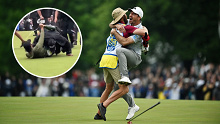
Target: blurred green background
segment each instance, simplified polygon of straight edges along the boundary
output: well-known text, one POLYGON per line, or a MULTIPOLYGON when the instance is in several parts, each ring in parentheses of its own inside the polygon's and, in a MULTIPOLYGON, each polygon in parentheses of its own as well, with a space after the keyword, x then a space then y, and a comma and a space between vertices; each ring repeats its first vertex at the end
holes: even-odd
MULTIPOLYGON (((190 65, 194 59, 198 59, 202 63, 207 63, 211 62, 215 64, 220 63, 220 57, 219 53, 220 47, 218 28, 219 19, 219 0, 211 0, 213 1, 205 0, 183 0, 185 1, 175 0, 64 0, 60 1, 50 0, 35 0, 31 1, 23 0, 15 1, 9 0, 0 1, 0 33, 0 74, 4 74, 7 71, 12 74, 18 74, 24 70, 19 66, 14 57, 12 50, 12 34, 17 24, 24 15, 35 9, 46 7, 56 8, 61 10, 72 16, 78 25, 81 31, 83 40, 83 47, 80 59, 73 69, 86 70, 93 67, 103 53, 106 45, 106 39, 109 35, 110 29, 108 25, 112 20, 111 11, 117 7, 120 7, 124 9, 132 8, 138 6, 142 8, 144 12, 144 16, 141 23, 148 28, 150 35, 150 52, 146 55, 142 55, 143 62, 138 68, 151 64, 157 63, 167 65, 171 65, 176 63, 182 61, 187 68, 190 65)), ((103 70, 99 69, 97 70, 101 71, 103 70)))

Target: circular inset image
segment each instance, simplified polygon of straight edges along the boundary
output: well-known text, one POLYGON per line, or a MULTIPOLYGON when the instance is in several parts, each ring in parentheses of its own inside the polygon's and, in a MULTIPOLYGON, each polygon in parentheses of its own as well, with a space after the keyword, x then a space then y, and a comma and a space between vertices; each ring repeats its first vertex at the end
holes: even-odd
POLYGON ((12 39, 12 47, 14 55, 17 61, 22 68, 29 73, 35 76, 43 78, 51 78, 59 76, 65 73, 71 69, 77 62, 81 54, 82 48, 82 36, 79 28, 77 24, 71 16, 64 12, 60 10, 53 8, 41 8, 32 11, 25 15, 18 23, 13 34, 12 39))

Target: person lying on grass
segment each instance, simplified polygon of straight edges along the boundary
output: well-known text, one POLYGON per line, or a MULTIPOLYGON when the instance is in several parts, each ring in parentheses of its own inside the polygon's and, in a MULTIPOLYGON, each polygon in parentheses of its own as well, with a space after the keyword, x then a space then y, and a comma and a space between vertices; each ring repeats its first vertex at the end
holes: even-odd
POLYGON ((68 56, 72 56, 71 46, 68 40, 60 34, 59 30, 55 26, 39 24, 40 28, 40 33, 39 35, 35 37, 33 44, 31 44, 31 40, 29 38, 25 43, 24 41, 23 45, 27 53, 26 54, 27 57, 30 58, 40 58, 49 57, 53 55, 55 52, 55 54, 59 54, 62 49, 62 52, 66 52, 67 57, 68 56))

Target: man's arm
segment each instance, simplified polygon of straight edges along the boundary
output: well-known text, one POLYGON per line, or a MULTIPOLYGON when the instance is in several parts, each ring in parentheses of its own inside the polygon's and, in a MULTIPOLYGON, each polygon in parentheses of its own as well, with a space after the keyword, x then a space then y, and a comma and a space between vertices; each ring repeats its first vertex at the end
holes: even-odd
POLYGON ((39 25, 39 26, 42 32, 43 29, 44 31, 44 26, 46 25, 40 24, 39 25))
POLYGON ((41 10, 37 10, 38 15, 39 15, 41 20, 45 19, 44 18, 42 15, 41 10))
POLYGON ((133 31, 132 32, 132 33, 138 35, 145 36, 145 32, 147 32, 148 35, 148 29, 147 28, 143 26, 143 29, 139 29, 137 28, 133 29, 131 28, 135 28, 134 27, 129 25, 125 26, 121 24, 115 24, 117 25, 109 24, 109 27, 112 28, 117 28, 120 32, 124 33, 131 29, 133 31))
POLYGON ((16 31, 15 30, 15 34, 23 43, 24 41, 20 34, 16 31))
POLYGON ((117 28, 120 32, 125 33, 126 31, 124 27, 124 25, 120 24, 114 24, 116 25, 110 24, 109 23, 109 27, 112 28, 117 28))
POLYGON ((137 29, 132 33, 138 35, 145 36, 145 33, 146 31, 148 36, 149 34, 148 35, 148 30, 145 26, 143 29, 137 29))
POLYGON ((25 42, 21 35, 17 32, 19 31, 15 31, 15 35, 20 39, 22 43, 20 47, 22 47, 24 42, 25 42))
POLYGON ((55 13, 54 22, 56 23, 57 22, 58 12, 56 9, 55 13))
POLYGON ((124 46, 134 43, 133 39, 130 37, 126 38, 122 36, 114 29, 112 29, 111 31, 111 35, 112 33, 116 38, 119 43, 123 46, 124 46))
POLYGON ((44 29, 45 28, 49 30, 53 30, 53 32, 56 28, 56 26, 50 25, 44 25, 44 29))
POLYGON ((116 28, 116 25, 110 24, 109 23, 109 27, 112 28, 116 28))

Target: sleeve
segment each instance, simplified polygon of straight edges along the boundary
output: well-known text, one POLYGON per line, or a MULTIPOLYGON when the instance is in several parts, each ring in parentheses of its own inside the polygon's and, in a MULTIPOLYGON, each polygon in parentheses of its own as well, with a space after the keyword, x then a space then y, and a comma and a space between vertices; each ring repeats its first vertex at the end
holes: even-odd
POLYGON ((129 25, 127 25, 124 27, 127 33, 129 34, 133 34, 133 33, 137 28, 134 27, 129 25))
POLYGON ((46 25, 43 27, 49 30, 55 30, 57 28, 54 26, 50 25, 46 25))
POLYGON ((139 35, 131 35, 133 36, 129 36, 133 39, 134 43, 136 43, 142 41, 142 37, 139 35))

